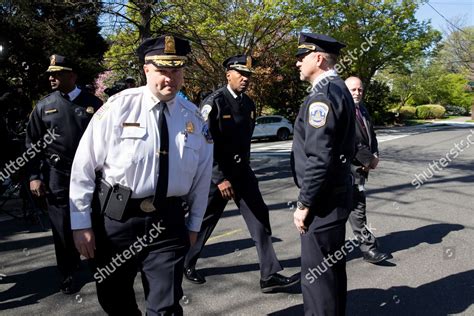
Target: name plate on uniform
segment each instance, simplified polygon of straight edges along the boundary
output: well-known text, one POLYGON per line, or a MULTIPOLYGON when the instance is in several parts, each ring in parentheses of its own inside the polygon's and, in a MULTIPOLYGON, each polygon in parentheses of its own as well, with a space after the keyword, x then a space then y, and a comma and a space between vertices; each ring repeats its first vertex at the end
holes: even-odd
POLYGON ((123 125, 123 127, 140 127, 140 123, 124 122, 123 125))

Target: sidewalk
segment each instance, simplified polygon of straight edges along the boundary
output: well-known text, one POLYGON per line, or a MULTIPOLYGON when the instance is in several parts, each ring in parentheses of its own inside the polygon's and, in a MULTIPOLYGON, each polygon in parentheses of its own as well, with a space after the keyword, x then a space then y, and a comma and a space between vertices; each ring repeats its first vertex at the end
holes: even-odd
POLYGON ((464 116, 462 117, 458 117, 449 119, 439 120, 432 120, 432 123, 430 124, 448 124, 448 125, 452 124, 459 125, 459 124, 469 126, 471 125, 474 126, 474 122, 467 122, 472 120, 471 116, 464 116))

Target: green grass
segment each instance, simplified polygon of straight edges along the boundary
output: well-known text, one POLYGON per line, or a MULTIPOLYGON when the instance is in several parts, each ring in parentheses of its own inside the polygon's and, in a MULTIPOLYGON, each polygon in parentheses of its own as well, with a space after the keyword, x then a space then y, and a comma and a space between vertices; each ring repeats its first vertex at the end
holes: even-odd
POLYGON ((464 116, 457 116, 451 115, 446 117, 440 118, 440 120, 444 120, 456 118, 462 117, 464 116))
POLYGON ((425 124, 431 122, 431 120, 415 119, 407 119, 403 121, 405 125, 405 126, 409 126, 420 125, 425 124))
POLYGON ((474 122, 474 120, 468 120, 465 122, 474 122))

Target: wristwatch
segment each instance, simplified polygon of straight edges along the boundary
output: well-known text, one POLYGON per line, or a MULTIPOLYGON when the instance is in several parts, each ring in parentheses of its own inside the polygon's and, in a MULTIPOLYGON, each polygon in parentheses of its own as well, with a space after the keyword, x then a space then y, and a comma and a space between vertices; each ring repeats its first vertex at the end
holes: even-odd
POLYGON ((303 204, 302 202, 298 201, 297 202, 297 209, 302 210, 309 208, 309 207, 303 204))

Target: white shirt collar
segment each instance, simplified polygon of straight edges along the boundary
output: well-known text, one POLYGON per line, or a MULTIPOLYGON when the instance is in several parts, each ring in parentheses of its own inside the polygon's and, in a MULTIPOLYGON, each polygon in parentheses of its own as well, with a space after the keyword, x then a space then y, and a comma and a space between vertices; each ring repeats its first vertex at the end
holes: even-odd
MULTIPOLYGON (((158 105, 160 101, 158 97, 157 97, 153 94, 148 86, 142 86, 144 87, 139 87, 144 90, 144 104, 146 108, 150 111, 156 106, 158 105)), ((168 111, 171 117, 176 108, 175 104, 176 106, 177 97, 175 96, 174 98, 168 101, 166 101, 168 111)))
POLYGON ((81 91, 76 85, 75 87, 72 91, 68 93, 69 99, 71 101, 73 101, 81 92, 81 91))
POLYGON ((234 98, 235 99, 238 97, 236 93, 232 90, 229 84, 228 83, 227 88, 231 94, 234 98))
POLYGON ((327 71, 326 71, 318 76, 319 77, 316 77, 312 84, 313 89, 321 80, 325 78, 330 77, 338 76, 338 75, 335 69, 331 69, 327 71))

